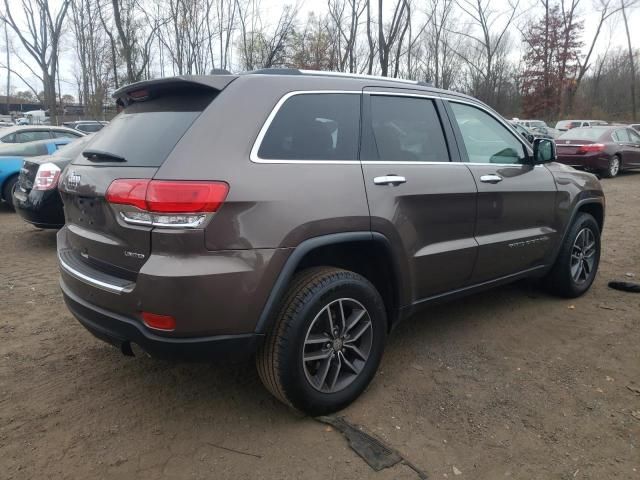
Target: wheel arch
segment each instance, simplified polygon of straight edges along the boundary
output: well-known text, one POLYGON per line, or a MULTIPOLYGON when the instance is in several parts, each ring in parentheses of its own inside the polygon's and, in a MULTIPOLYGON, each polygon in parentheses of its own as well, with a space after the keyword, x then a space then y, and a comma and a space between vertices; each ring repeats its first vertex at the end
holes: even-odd
POLYGON ((19 173, 11 173, 4 177, 0 182, 0 196, 3 200, 7 201, 9 200, 4 197, 4 191, 5 187, 8 183, 10 181, 14 178, 17 179, 19 175, 19 173))
POLYGON ((362 232, 348 232, 325 235, 306 240, 296 247, 285 263, 267 299, 257 322, 256 333, 265 334, 273 323, 279 307, 293 276, 301 270, 316 266, 329 266, 353 271, 367 278, 376 288, 383 298, 387 312, 389 329, 399 320, 400 307, 406 302, 403 296, 405 280, 394 256, 390 242, 385 236, 376 232, 364 231, 362 232))

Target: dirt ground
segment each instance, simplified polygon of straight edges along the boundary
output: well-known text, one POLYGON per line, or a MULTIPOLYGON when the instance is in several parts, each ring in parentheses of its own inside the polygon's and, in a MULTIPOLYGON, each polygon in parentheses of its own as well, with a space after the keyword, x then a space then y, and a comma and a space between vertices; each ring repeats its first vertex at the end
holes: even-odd
MULTIPOLYGON (((585 297, 571 301, 551 297, 526 284, 513 285, 431 309, 399 326, 390 338, 381 369, 367 392, 341 415, 391 445, 432 478, 491 479, 640 479, 640 396, 627 386, 640 387, 640 295, 613 291, 606 284, 631 272, 640 281, 640 174, 627 174, 604 182, 608 206, 600 271, 593 289, 585 297)), ((416 474, 403 464, 375 473, 354 453, 336 430, 292 412, 273 399, 262 387, 252 364, 230 365, 171 364, 143 357, 129 358, 92 337, 68 314, 59 292, 55 255, 55 232, 36 230, 2 206, 0 215, 0 479, 126 478, 235 479, 254 478, 359 479, 416 479, 416 474)))

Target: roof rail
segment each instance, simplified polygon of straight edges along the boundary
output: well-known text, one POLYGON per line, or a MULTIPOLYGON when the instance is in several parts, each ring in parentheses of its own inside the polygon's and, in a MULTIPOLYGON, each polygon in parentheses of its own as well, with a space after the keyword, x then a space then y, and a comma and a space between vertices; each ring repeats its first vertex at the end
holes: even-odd
POLYGON ((244 72, 244 74, 287 75, 304 75, 317 76, 338 77, 358 79, 368 79, 415 85, 430 87, 434 86, 429 82, 420 81, 389 77, 342 72, 314 70, 290 68, 267 68, 244 72))

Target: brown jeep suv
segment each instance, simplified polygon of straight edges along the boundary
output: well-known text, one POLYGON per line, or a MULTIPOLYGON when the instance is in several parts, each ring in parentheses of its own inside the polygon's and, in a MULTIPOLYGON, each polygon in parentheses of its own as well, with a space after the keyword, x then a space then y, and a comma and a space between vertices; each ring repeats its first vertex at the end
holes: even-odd
POLYGON ((57 235, 63 297, 72 313, 95 336, 130 354, 139 348, 154 356, 196 359, 256 357, 257 369, 266 387, 281 401, 312 415, 339 410, 359 396, 375 375, 389 331, 399 322, 427 304, 458 297, 526 277, 538 277, 553 293, 574 298, 589 290, 598 269, 605 200, 597 177, 554 162, 556 145, 540 138, 531 146, 496 112, 473 98, 416 82, 295 70, 264 70, 235 75, 186 76, 147 81, 127 86, 114 93, 125 109, 96 135, 61 175, 60 188, 67 223, 57 235))

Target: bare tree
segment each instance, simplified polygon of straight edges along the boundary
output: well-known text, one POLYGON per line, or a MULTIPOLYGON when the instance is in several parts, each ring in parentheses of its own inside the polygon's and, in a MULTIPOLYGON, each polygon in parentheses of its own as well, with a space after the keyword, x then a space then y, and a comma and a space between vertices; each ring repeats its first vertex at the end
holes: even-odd
POLYGON ((56 76, 57 72, 60 40, 63 33, 64 22, 71 0, 62 0, 59 4, 58 12, 53 11, 48 0, 21 0, 21 9, 20 14, 25 17, 26 27, 16 21, 13 14, 18 9, 15 1, 9 6, 9 0, 4 0, 5 9, 0 18, 6 22, 16 34, 23 46, 36 63, 41 71, 40 78, 43 84, 45 104, 49 110, 51 119, 57 123, 56 92, 56 76))
POLYGON ((630 84, 630 88, 632 111, 632 121, 637 122, 636 90, 636 70, 634 59, 634 52, 632 46, 627 13, 625 4, 625 0, 621 0, 621 10, 624 22, 628 48, 629 63, 631 80, 630 84))
POLYGON ((498 86, 503 79, 503 66, 510 38, 508 32, 519 13, 519 6, 520 0, 510 1, 504 11, 497 11, 492 8, 490 0, 457 0, 457 4, 470 21, 470 32, 458 31, 457 33, 471 40, 470 51, 465 54, 458 53, 472 71, 476 90, 472 92, 481 99, 490 103, 494 102, 497 98, 496 93, 498 86))
MULTIPOLYGON (((397 0, 394 8, 391 22, 385 30, 383 10, 383 0, 378 0, 378 51, 380 70, 381 76, 388 76, 391 53, 394 48, 400 49, 410 21, 411 15, 410 4, 408 0, 397 0)), ((393 74, 397 75, 398 66, 397 64, 393 74)))

